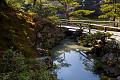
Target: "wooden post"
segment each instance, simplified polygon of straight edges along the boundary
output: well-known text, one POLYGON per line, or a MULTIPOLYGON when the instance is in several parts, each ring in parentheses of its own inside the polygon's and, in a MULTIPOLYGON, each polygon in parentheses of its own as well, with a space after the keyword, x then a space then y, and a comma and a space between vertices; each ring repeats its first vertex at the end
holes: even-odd
POLYGON ((105 26, 104 29, 105 33, 107 30, 107 28, 105 26))
POLYGON ((79 24, 80 30, 82 28, 81 23, 79 24))
POLYGON ((91 24, 90 26, 91 23, 88 24, 89 28, 89 35, 91 32, 91 24))
POLYGON ((62 22, 60 22, 60 27, 61 29, 62 22))
POLYGON ((118 27, 118 22, 115 22, 115 27, 118 27))
POLYGON ((91 33, 91 29, 89 27, 89 35, 91 33))
POLYGON ((68 25, 68 18, 66 21, 66 25, 68 25))

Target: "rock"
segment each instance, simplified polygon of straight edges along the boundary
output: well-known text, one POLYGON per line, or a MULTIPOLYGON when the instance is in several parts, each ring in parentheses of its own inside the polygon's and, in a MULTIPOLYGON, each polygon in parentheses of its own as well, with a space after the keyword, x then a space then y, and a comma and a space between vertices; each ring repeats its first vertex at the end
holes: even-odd
POLYGON ((108 53, 103 56, 101 61, 104 62, 115 62, 114 54, 112 53, 108 53))
POLYGON ((118 75, 117 80, 120 80, 120 76, 119 77, 118 75))
POLYGON ((108 53, 104 55, 101 60, 103 62, 105 62, 109 59, 107 59, 109 55, 109 53, 108 53))
POLYGON ((40 32, 37 33, 37 38, 42 38, 42 36, 40 32))
POLYGON ((106 73, 110 76, 116 76, 120 75, 120 67, 119 69, 116 65, 112 66, 104 65, 103 68, 106 73))

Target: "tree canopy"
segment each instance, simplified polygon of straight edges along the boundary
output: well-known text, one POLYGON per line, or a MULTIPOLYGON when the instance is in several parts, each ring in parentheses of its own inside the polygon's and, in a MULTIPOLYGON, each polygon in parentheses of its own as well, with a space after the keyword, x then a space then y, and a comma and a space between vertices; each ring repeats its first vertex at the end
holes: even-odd
POLYGON ((111 18, 114 22, 117 17, 117 19, 120 18, 120 3, 116 0, 104 0, 102 3, 101 8, 102 13, 103 11, 103 15, 99 16, 101 18, 111 18))

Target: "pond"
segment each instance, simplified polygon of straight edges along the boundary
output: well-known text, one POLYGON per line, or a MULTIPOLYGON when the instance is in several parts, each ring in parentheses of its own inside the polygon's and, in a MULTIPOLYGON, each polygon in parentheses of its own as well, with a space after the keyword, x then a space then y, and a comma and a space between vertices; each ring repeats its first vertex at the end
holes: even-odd
POLYGON ((53 49, 54 54, 56 55, 54 60, 54 64, 58 67, 54 70, 54 73, 56 73, 58 79, 61 80, 100 80, 99 75, 93 73, 92 71, 94 60, 90 59, 89 60, 89 56, 88 58, 87 55, 82 52, 78 47, 73 47, 73 48, 69 46, 76 46, 75 43, 69 40, 66 40, 62 42, 61 45, 60 45, 53 49))

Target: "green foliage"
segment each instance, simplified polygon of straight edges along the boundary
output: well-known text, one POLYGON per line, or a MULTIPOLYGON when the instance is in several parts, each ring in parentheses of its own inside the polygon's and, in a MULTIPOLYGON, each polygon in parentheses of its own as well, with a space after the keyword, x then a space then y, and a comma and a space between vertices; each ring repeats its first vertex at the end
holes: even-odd
MULTIPOLYGON (((43 44, 41 45, 45 48, 51 47, 52 46, 59 41, 62 36, 61 31, 56 28, 54 24, 58 22, 57 21, 58 17, 54 16, 55 13, 53 12, 49 14, 46 14, 48 15, 43 17, 47 17, 46 21, 43 20, 43 18, 38 18, 42 16, 38 15, 40 16, 33 16, 36 14, 33 12, 39 13, 32 8, 30 11, 34 11, 29 13, 28 14, 29 10, 25 10, 27 12, 23 12, 17 9, 23 9, 24 11, 24 6, 27 4, 30 4, 30 8, 27 9, 30 9, 32 5, 32 4, 28 2, 24 2, 24 0, 20 1, 11 0, 8 0, 9 6, 12 6, 7 8, 4 6, 2 7, 9 10, 5 11, 0 9, 0 19, 1 17, 0 26, 0 51, 1 49, 0 53, 5 50, 11 48, 13 49, 11 51, 11 49, 4 52, 2 53, 4 54, 0 54, 0 80, 55 80, 55 78, 48 69, 48 65, 47 65, 42 61, 40 59, 40 61, 33 59, 33 57, 36 57, 36 47, 34 46, 34 42, 33 37, 35 40, 36 36, 35 31, 38 30, 39 32, 39 30, 38 27, 42 29, 44 29, 40 31, 42 34, 42 38, 38 38, 43 40, 42 41, 44 42, 38 41, 43 44), (15 7, 16 10, 10 7, 15 7), (55 21, 55 23, 52 22, 55 21), (33 21, 35 20, 36 22, 33 21), (39 20, 38 22, 36 21, 39 20), (37 18, 34 18, 35 17, 37 18), (17 50, 19 51, 16 51, 17 50), (32 57, 32 60, 31 58, 32 57)), ((54 6, 44 5, 42 3, 39 10, 43 9, 43 13, 45 10, 45 14, 48 10, 55 10, 55 8, 54 6), (46 8, 47 6, 47 10, 46 8)), ((36 44, 40 45, 39 43, 36 44)), ((35 5, 34 8, 36 8, 35 5)), ((37 3, 36 5, 38 6, 37 3)), ((42 48, 41 46, 40 48, 42 48)))
POLYGON ((20 71, 24 70, 25 67, 24 62, 25 57, 22 55, 18 53, 13 51, 13 50, 10 49, 10 50, 5 51, 4 55, 3 56, 1 61, 1 65, 0 72, 2 73, 14 71, 14 70, 19 72, 20 71))
POLYGON ((52 24, 58 24, 59 22, 59 17, 55 16, 50 16, 46 17, 51 21, 54 23, 52 24))
POLYGON ((37 26, 38 29, 42 36, 43 37, 39 39, 39 37, 37 41, 37 42, 42 44, 41 47, 41 48, 48 49, 49 49, 56 45, 60 40, 64 38, 63 30, 58 28, 57 26, 56 28, 56 24, 59 24, 56 22, 59 22, 55 19, 59 17, 53 16, 49 17, 46 18, 48 19, 43 19, 42 21, 40 20, 42 24, 42 26, 41 27, 37 26))
POLYGON ((83 36, 82 35, 81 40, 84 46, 93 46, 98 44, 97 41, 100 40, 102 41, 102 37, 104 37, 106 39, 107 38, 111 38, 109 37, 113 35, 109 33, 97 32, 98 33, 91 34, 85 35, 87 36, 83 36))
POLYGON ((119 42, 118 42, 115 40, 110 40, 112 41, 108 41, 104 48, 105 53, 112 53, 114 49, 114 54, 117 54, 120 48, 120 46, 119 42))
POLYGON ((101 6, 101 10, 103 13, 104 14, 98 17, 101 18, 113 18, 111 19, 115 18, 119 19, 120 17, 120 3, 116 3, 118 2, 115 0, 116 1, 112 0, 104 0, 103 4, 101 6))
POLYGON ((101 73, 99 72, 103 70, 103 65, 99 60, 95 59, 94 66, 93 67, 93 71, 96 72, 101 73))
POLYGON ((38 14, 38 16, 46 18, 45 17, 51 16, 55 16, 56 15, 57 7, 56 8, 53 4, 49 4, 49 2, 45 2, 47 3, 38 3, 34 6, 32 11, 38 14))
POLYGON ((62 7, 63 11, 61 11, 65 13, 65 17, 68 18, 69 18, 70 15, 68 14, 71 12, 75 12, 73 10, 81 5, 77 2, 72 0, 56 0, 59 1, 59 2, 63 8, 62 7))
POLYGON ((72 12, 68 15, 72 16, 81 17, 79 16, 90 15, 92 13, 94 13, 94 11, 86 10, 78 10, 73 12, 72 12))
POLYGON ((40 61, 33 59, 26 59, 21 53, 17 51, 12 51, 14 50, 10 49, 6 51, 5 52, 3 56, 0 60, 0 80, 55 80, 55 78, 51 73, 48 69, 47 71, 47 65, 40 60, 40 61))
POLYGON ((58 0, 65 8, 65 4, 66 5, 70 7, 78 7, 79 5, 79 3, 73 0, 58 0))
POLYGON ((18 9, 19 10, 20 8, 21 10, 24 4, 25 0, 6 0, 7 4, 15 9, 18 9))
POLYGON ((27 21, 28 17, 25 15, 23 14, 25 13, 19 13, 17 16, 16 12, 12 11, 8 12, 10 11, 6 12, 8 13, 4 12, 1 11, 0 16, 1 19, 0 24, 1 28, 0 29, 0 48, 3 50, 10 48, 14 47, 12 48, 22 51, 26 57, 31 57, 29 56, 33 57, 35 55, 35 51, 31 44, 31 39, 33 32, 33 30, 28 26, 30 26, 28 22, 27 21), (27 19, 24 18, 27 17, 27 19))
POLYGON ((76 10, 76 8, 80 6, 80 2, 72 0, 57 0, 63 5, 64 9, 64 13, 65 13, 67 18, 70 17, 78 17, 76 18, 81 17, 85 15, 88 15, 92 13, 94 13, 94 11, 86 10, 76 10))

